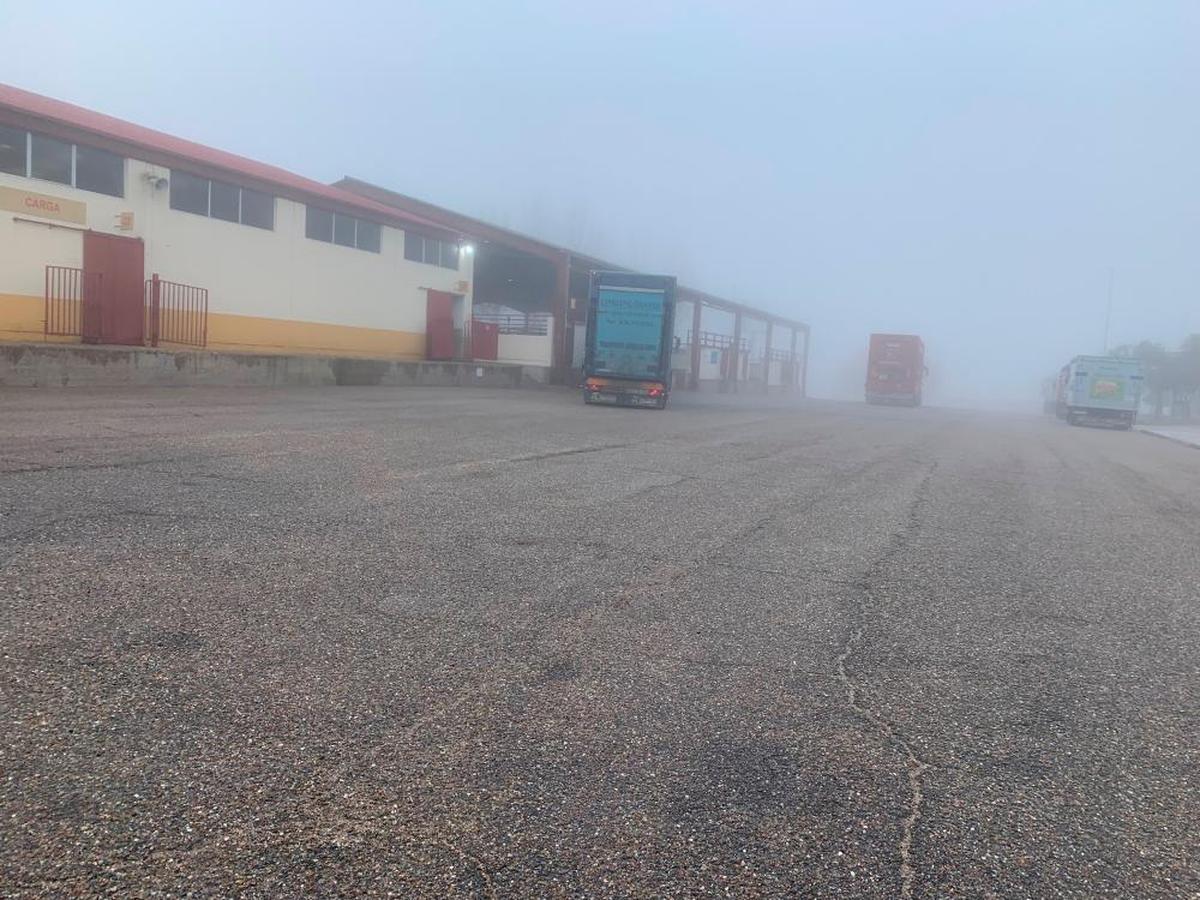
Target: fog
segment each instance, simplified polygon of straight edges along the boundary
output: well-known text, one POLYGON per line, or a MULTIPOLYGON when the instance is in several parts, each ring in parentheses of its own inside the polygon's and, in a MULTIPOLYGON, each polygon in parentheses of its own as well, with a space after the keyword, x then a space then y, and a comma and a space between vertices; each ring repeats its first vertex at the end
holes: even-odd
POLYGON ((0 3, 0 80, 330 181, 349 174, 638 268, 675 274, 686 284, 812 323, 811 393, 860 397, 867 336, 872 331, 919 332, 928 344, 929 402, 1036 409, 1040 380, 1072 355, 1104 348, 1107 294, 1113 289, 1109 346, 1147 338, 1173 344, 1200 327, 1200 103, 1199 4, 1126 2, 630 3, 194 3, 0 3))

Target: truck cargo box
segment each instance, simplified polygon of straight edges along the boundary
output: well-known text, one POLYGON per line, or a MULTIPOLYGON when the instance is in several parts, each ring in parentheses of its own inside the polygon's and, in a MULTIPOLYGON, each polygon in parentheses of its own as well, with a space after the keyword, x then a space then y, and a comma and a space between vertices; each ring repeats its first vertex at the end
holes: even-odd
POLYGON ((871 334, 869 345, 869 353, 865 393, 866 402, 873 404, 892 404, 918 406, 922 404, 922 392, 925 370, 923 341, 919 336, 903 334, 871 334))

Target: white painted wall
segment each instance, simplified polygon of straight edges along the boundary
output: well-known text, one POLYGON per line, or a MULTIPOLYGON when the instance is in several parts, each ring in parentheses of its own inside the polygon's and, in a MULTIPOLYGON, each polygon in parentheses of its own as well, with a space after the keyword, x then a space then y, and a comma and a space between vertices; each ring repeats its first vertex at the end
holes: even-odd
MULTIPOLYGON (((170 171, 131 159, 126 161, 126 197, 117 199, 55 183, 0 173, 0 185, 87 203, 87 227, 97 231, 139 237, 145 241, 146 275, 156 272, 166 279, 208 288, 211 312, 416 332, 425 331, 426 287, 460 294, 459 281, 472 282, 472 255, 463 254, 458 271, 404 259, 404 232, 399 229, 383 226, 379 254, 305 238, 305 204, 277 197, 273 232, 170 209, 168 188, 156 188, 144 175, 170 176, 170 171), (121 232, 116 226, 120 212, 134 213, 134 230, 121 232)), ((43 296, 45 265, 82 266, 82 236, 79 232, 14 221, 15 213, 0 209, 0 294, 43 296)))
POLYGON ((548 334, 544 335, 526 335, 500 334, 498 338, 497 362, 501 362, 527 365, 548 366, 552 365, 553 331, 553 319, 549 318, 548 334))

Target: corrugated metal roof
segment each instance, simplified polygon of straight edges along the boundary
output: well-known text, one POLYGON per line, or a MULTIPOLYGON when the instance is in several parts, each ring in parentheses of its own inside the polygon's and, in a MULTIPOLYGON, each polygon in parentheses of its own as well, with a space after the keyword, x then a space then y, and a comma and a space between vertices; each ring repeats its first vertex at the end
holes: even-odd
POLYGON ((7 107, 30 116, 98 135, 135 147, 149 150, 185 161, 190 161, 240 176, 273 185, 318 200, 324 199, 340 206, 349 207, 365 212, 386 223, 415 225, 442 233, 452 233, 461 238, 456 230, 420 216, 409 214, 359 195, 297 175, 286 170, 154 130, 81 107, 0 83, 0 107, 7 107))

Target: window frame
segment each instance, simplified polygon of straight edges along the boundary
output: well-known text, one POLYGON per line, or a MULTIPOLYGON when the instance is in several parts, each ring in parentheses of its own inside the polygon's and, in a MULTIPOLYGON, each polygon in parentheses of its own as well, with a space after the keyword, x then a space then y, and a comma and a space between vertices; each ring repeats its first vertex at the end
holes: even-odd
POLYGON ((357 249, 357 218, 353 216, 342 213, 333 213, 333 243, 340 246, 357 249), (339 239, 339 224, 349 226, 349 236, 342 235, 343 238, 348 237, 348 240, 339 239))
MULTIPOLYGON (((0 174, 5 174, 17 177, 29 178, 30 151, 30 132, 26 129, 21 128, 14 126, 4 125, 1 127, 13 132, 14 136, 20 135, 19 143, 23 148, 23 152, 21 156, 21 171, 17 172, 10 172, 6 170, 0 170, 0 174)), ((14 149, 18 145, 14 142, 14 149)))
POLYGON ((277 196, 272 194, 239 185, 239 225, 271 231, 275 231, 276 207, 277 196), (268 202, 269 216, 269 224, 261 224, 256 221, 247 221, 246 214, 247 207, 246 200, 247 193, 257 197, 262 197, 268 202))
POLYGON ((82 143, 69 139, 65 139, 20 126, 4 125, 9 130, 24 137, 24 170, 17 172, 4 171, 3 174, 44 182, 90 193, 122 199, 126 199, 127 164, 129 157, 86 142, 82 143), (120 193, 114 193, 91 186, 84 186, 79 183, 79 157, 81 148, 88 152, 108 156, 120 162, 120 193), (34 142, 36 138, 66 146, 69 151, 68 180, 61 180, 34 173, 34 142))
POLYGON ((208 179, 208 217, 234 224, 241 224, 241 188, 237 185, 215 179, 208 179), (214 211, 214 202, 215 196, 218 192, 219 185, 221 190, 230 189, 234 192, 232 197, 233 203, 233 218, 229 218, 224 215, 217 215, 214 211))
POLYGON ((385 226, 381 223, 329 209, 313 204, 305 203, 305 238, 332 245, 377 254, 382 253, 382 233, 385 226), (310 224, 313 219, 313 212, 327 218, 329 224, 328 237, 323 234, 314 234, 310 224), (338 222, 350 224, 351 232, 348 241, 338 239, 338 222), (364 246, 360 239, 365 230, 374 232, 375 246, 364 246), (362 229, 365 224, 370 229, 362 229))
POLYGON ((169 191, 173 192, 180 177, 206 183, 207 195, 206 209, 203 213, 197 209, 190 209, 174 205, 170 193, 168 197, 168 205, 173 210, 201 216, 218 221, 271 231, 275 231, 275 204, 278 198, 275 194, 268 193, 249 188, 237 183, 199 175, 186 169, 171 168, 170 173, 170 184, 169 191), (237 219, 213 215, 213 184, 231 188, 237 192, 237 219), (246 191, 267 199, 270 204, 270 225, 247 222, 244 215, 245 210, 244 195, 246 191))
POLYGON ((125 187, 127 176, 127 157, 105 149, 85 144, 74 143, 73 148, 73 163, 72 167, 73 185, 76 189, 120 199, 125 199, 125 187), (119 177, 120 185, 120 193, 116 194, 105 190, 99 190, 94 187, 85 187, 79 185, 79 162, 81 149, 85 151, 84 156, 90 153, 97 154, 97 158, 108 157, 118 161, 120 173, 119 177))
POLYGON ((27 157, 26 170, 30 179, 71 187, 75 188, 75 143, 47 135, 30 132, 27 141, 27 157), (67 171, 66 180, 61 180, 43 175, 34 173, 34 154, 33 150, 35 137, 43 141, 63 146, 67 149, 67 171))
POLYGON ((356 230, 355 247, 360 250, 378 254, 382 252, 382 235, 384 226, 380 223, 361 219, 356 219, 356 230), (374 234, 374 246, 364 246, 362 242, 364 225, 368 226, 367 232, 374 234))
POLYGON ((460 271, 462 253, 460 245, 453 241, 448 241, 422 234, 418 232, 405 230, 405 259, 412 262, 436 266, 454 271, 460 271), (421 241, 420 253, 416 255, 410 255, 410 241, 421 241), (453 259, 453 265, 448 264, 442 259, 453 259))
POLYGON ((183 170, 172 169, 170 175, 168 205, 170 209, 195 215, 211 218, 211 186, 212 180, 183 170), (205 203, 203 212, 197 210, 175 205, 173 195, 179 175, 183 175, 187 179, 194 179, 205 184, 205 203))
POLYGON ((305 236, 308 239, 315 240, 324 243, 333 243, 334 227, 334 212, 321 207, 306 203, 305 236), (328 238, 312 233, 313 229, 310 228, 310 222, 313 218, 313 213, 317 213, 326 218, 328 223, 328 238))

